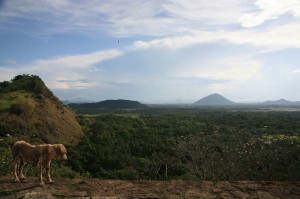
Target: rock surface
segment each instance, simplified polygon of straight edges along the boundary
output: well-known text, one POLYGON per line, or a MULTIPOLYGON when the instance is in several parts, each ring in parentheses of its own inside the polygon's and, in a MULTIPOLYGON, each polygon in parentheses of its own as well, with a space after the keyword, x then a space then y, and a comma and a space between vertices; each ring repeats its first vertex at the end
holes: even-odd
POLYGON ((300 199, 300 182, 248 181, 235 181, 231 182, 225 181, 214 182, 208 181, 183 181, 179 180, 173 181, 130 181, 112 180, 90 179, 68 179, 64 178, 56 179, 55 184, 48 184, 44 187, 40 187, 36 178, 31 177, 20 183, 15 183, 12 177, 0 177, 0 198, 11 199, 21 198, 26 199, 30 198, 35 199, 39 198, 46 199, 60 198, 81 199, 228 199, 232 198, 271 199, 283 199, 287 198, 292 199, 300 199))

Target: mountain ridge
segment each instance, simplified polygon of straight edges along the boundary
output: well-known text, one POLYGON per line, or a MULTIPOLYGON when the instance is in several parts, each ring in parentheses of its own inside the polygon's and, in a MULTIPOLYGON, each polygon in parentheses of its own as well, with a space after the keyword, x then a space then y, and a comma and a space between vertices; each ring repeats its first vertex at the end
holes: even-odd
POLYGON ((261 102, 248 102, 250 103, 235 102, 228 99, 217 93, 214 93, 202 98, 199 100, 191 104, 194 104, 192 105, 211 106, 225 106, 232 105, 236 106, 243 105, 265 106, 300 106, 300 101, 290 101, 285 99, 273 100, 268 100, 261 102))
POLYGON ((68 104, 68 106, 74 109, 86 109, 84 108, 93 109, 105 108, 118 109, 135 109, 148 108, 148 106, 137 101, 127 100, 122 99, 118 99, 116 100, 106 100, 97 102, 89 103, 74 103, 68 104))
POLYGON ((280 100, 269 100, 262 102, 262 104, 267 105, 284 105, 282 106, 287 105, 297 105, 299 102, 296 101, 294 102, 288 100, 282 99, 278 99, 280 100))

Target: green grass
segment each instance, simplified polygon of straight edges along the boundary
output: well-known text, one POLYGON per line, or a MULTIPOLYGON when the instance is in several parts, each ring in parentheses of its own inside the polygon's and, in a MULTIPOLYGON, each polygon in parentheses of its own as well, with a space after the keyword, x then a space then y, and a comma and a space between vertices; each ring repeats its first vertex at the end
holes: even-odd
POLYGON ((263 140, 268 141, 273 141, 284 140, 288 140, 298 143, 300 143, 300 135, 292 135, 294 136, 287 135, 283 135, 280 134, 276 135, 265 135, 261 138, 263 138, 263 140))
POLYGON ((24 104, 31 103, 32 99, 31 98, 32 94, 25 91, 19 91, 17 92, 13 92, 1 95, 0 102, 0 113, 3 113, 8 111, 11 106, 11 105, 16 104, 24 104))

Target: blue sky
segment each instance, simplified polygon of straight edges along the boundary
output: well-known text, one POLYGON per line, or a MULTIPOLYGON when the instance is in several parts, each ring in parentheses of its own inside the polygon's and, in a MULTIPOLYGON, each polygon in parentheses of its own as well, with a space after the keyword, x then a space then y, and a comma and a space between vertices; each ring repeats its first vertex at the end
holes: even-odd
POLYGON ((25 0, 7 1, 0 1, 0 81, 9 80, 19 74, 32 74, 40 76, 51 90, 62 100, 70 100, 80 98, 93 101, 99 101, 109 99, 126 99, 152 103, 182 103, 193 102, 212 93, 218 93, 236 102, 274 100, 283 98, 294 101, 300 101, 300 0, 294 0, 137 0, 87 0, 83 1, 71 0, 25 0))

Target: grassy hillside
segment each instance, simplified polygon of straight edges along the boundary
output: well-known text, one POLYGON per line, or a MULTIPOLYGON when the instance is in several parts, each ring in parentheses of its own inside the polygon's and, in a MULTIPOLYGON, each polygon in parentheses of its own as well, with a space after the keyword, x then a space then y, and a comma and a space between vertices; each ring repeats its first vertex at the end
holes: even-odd
POLYGON ((0 137, 9 134, 18 139, 24 139, 31 142, 62 143, 69 144, 77 141, 83 134, 81 127, 77 121, 74 113, 65 107, 63 105, 46 86, 42 80, 38 76, 18 75, 9 82, 7 81, 0 83, 0 137))

